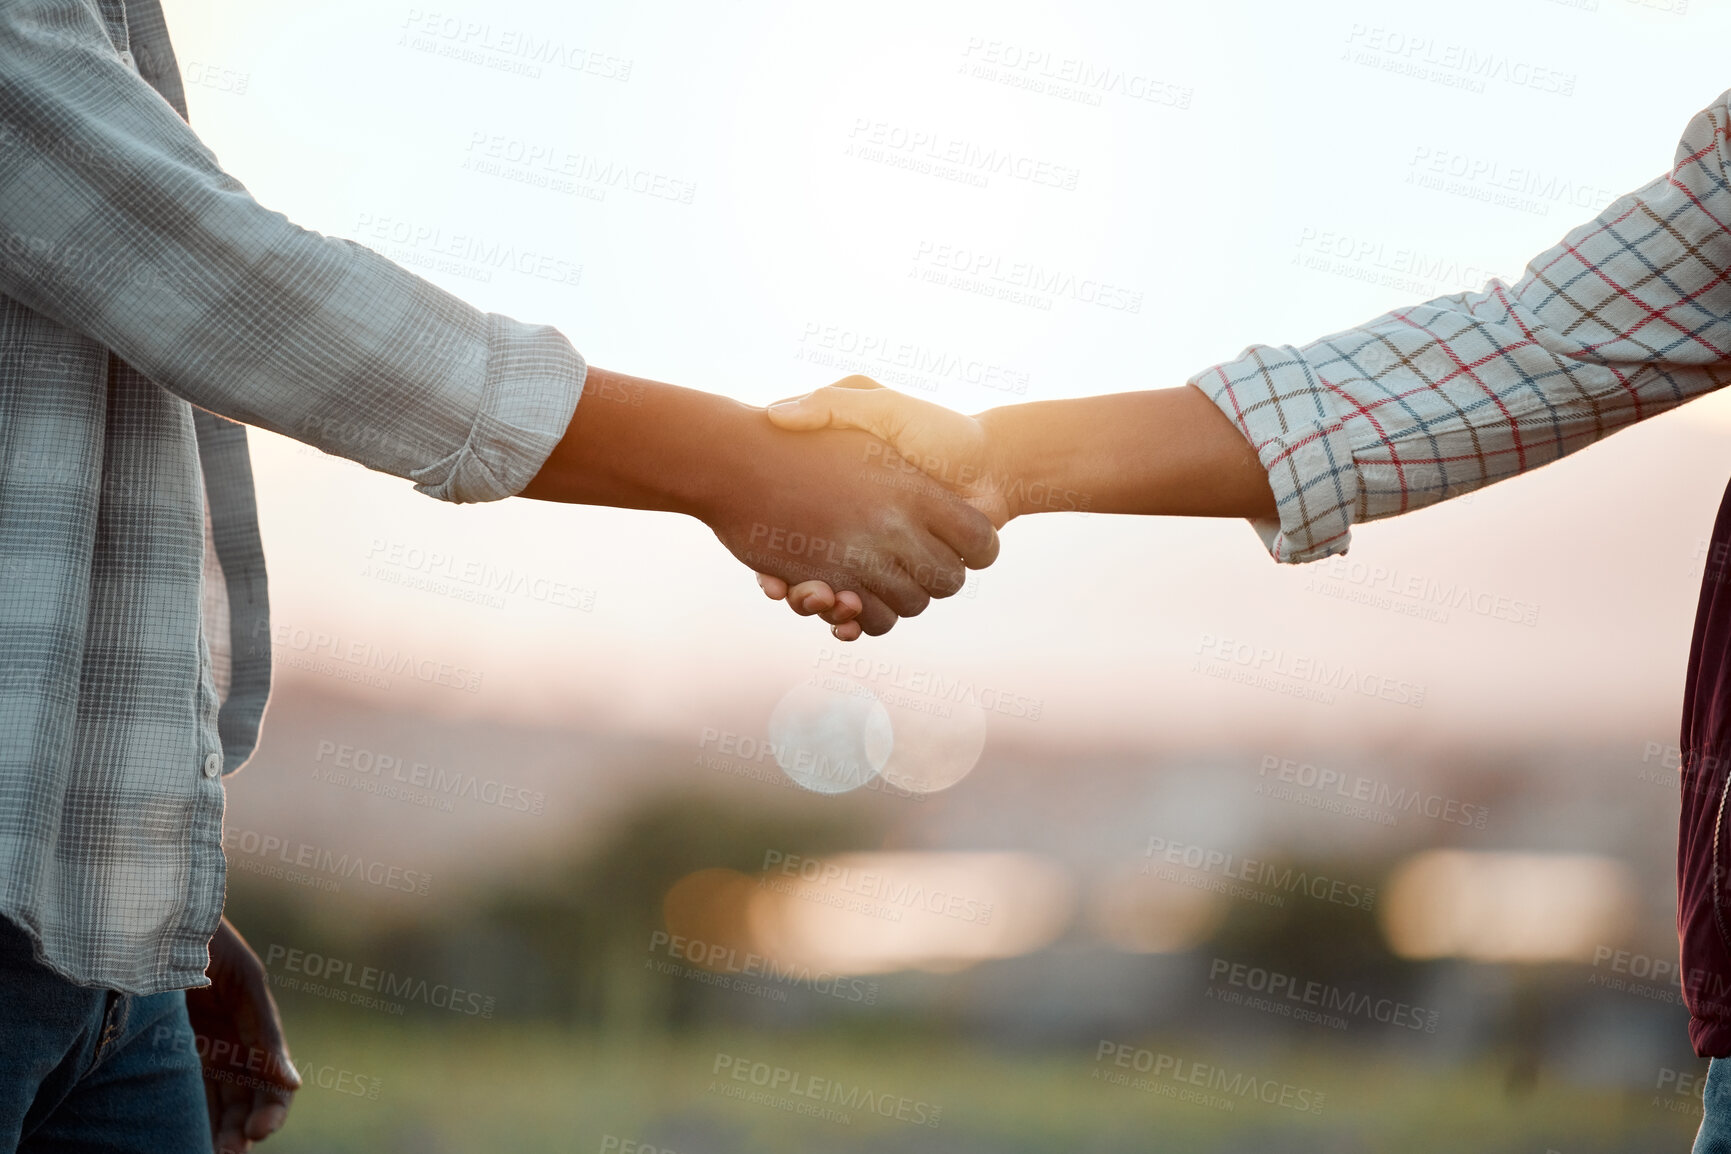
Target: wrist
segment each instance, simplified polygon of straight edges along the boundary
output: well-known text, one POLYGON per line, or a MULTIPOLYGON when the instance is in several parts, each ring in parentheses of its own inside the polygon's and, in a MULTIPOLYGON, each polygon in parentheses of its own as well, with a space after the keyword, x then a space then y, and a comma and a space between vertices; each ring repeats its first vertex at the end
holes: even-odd
POLYGON ((522 496, 534 499, 683 513, 710 523, 741 484, 754 446, 770 428, 762 410, 713 395, 591 367, 571 425, 522 496))
POLYGON ((974 417, 982 432, 983 471, 996 495, 1002 502, 1005 524, 1026 512, 1023 501, 1025 480, 1020 462, 1022 455, 1016 443, 1016 422, 1012 408, 996 408, 981 412, 974 417))
POLYGON ((773 428, 763 408, 707 394, 696 394, 702 401, 693 406, 683 435, 677 440, 675 465, 667 470, 668 476, 661 479, 670 508, 695 518, 713 529, 743 503, 752 502, 762 475, 773 470, 773 428))
POLYGON ((1086 463, 1090 438, 1063 419, 1067 402, 1034 402, 991 409, 979 416, 994 469, 1004 478, 1003 497, 1013 516, 1047 512, 1085 512, 1097 509, 1086 463))
POLYGON ((1079 447, 1072 439, 1072 433, 1055 420, 1054 402, 1038 402, 997 408, 980 415, 994 466, 1005 479, 1004 496, 1013 516, 1038 513, 1089 511, 1093 506, 1093 495, 1081 490, 1075 454, 1079 447))
POLYGON ((756 464, 762 460, 764 435, 771 427, 762 409, 716 395, 666 386, 644 413, 657 440, 656 452, 645 454, 629 466, 638 474, 638 482, 656 493, 658 508, 687 515, 712 526, 755 477, 756 464))

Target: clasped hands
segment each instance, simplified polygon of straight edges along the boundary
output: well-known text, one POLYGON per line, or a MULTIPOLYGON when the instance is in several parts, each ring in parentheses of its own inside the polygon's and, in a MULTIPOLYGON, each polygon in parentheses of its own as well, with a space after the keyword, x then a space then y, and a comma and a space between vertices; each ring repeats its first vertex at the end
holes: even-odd
MULTIPOLYGON (((917 615, 935 598, 953 595, 965 584, 966 569, 991 565, 999 550, 991 508, 970 507, 967 497, 920 473, 866 428, 892 429, 898 417, 854 419, 842 404, 813 415, 781 409, 774 414, 726 398, 589 366, 576 416, 522 496, 532 499, 682 513, 702 521, 734 556, 766 579, 799 589, 798 608, 827 614, 847 638, 886 632, 900 617, 917 615)), ((852 378, 813 396, 862 397, 897 396, 862 378, 852 378)), ((903 434, 916 423, 903 419, 903 434)))
POLYGON ((764 410, 706 393, 589 367, 576 417, 522 495, 532 499, 675 512, 699 518, 736 557, 757 573, 764 593, 831 624, 838 640, 878 634, 964 587, 966 569, 990 566, 998 553, 997 529, 1024 512, 1079 510, 1126 514, 1274 518, 1276 507, 1267 471, 1244 433, 1195 386, 1003 406, 971 418, 856 376, 764 410))
MULTIPOLYGON (((974 418, 888 389, 863 376, 852 376, 811 393, 772 405, 767 411, 772 422, 781 429, 805 433, 823 429, 855 429, 869 434, 881 443, 867 448, 866 461, 876 471, 871 480, 888 488, 941 484, 998 530, 1021 512, 1022 489, 1010 482, 1000 445, 989 433, 989 414, 974 418)), ((863 633, 880 634, 894 624, 894 616, 887 619, 846 583, 812 577, 792 583, 781 575, 759 571, 758 585, 771 599, 784 599, 799 616, 815 615, 830 624, 837 639, 851 642, 863 633)), ((960 589, 958 584, 932 593, 942 598, 960 589)))

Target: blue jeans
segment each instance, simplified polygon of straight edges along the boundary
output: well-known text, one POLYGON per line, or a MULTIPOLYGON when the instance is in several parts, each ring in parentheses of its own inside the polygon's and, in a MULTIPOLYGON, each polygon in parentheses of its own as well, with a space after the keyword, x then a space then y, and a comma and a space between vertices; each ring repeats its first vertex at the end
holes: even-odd
POLYGON ((36 962, 27 936, 7 919, 0 917, 0 1154, 80 1154, 99 1151, 133 1154, 212 1154, 212 1141, 200 1067, 182 991, 139 997, 72 984, 36 962))
POLYGON ((1731 1060, 1715 1058, 1711 1060, 1703 1091, 1703 1119, 1691 1154, 1731 1154, 1731 1060))

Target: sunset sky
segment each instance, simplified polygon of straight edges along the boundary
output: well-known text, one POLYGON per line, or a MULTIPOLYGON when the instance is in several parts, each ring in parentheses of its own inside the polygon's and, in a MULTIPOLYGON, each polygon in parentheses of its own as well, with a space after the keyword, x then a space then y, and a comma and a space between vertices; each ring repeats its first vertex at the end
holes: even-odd
MULTIPOLYGON (((812 7, 718 6, 671 29, 657 5, 306 3, 287 21, 272 6, 166 0, 196 127, 261 201, 307 227, 367 243, 481 307, 559 326, 594 364, 764 403, 861 370, 955 408, 1174 385, 1254 342, 1299 343, 1400 305, 1506 277, 1616 195, 1661 173, 1689 116, 1719 94, 1731 3, 1690 3, 1686 35, 1667 3, 1476 0, 1446 7, 1134 5, 1078 23, 1058 5, 812 7), (959 264, 990 272, 1031 263, 1071 290, 1006 301, 939 282, 959 264), (942 160, 996 151, 1020 162, 979 182, 941 177, 942 160), (1491 79, 1473 80, 1467 60, 1490 60, 1491 79)), ((847 651, 876 687, 959 682, 1020 705, 990 714, 992 736, 1033 741, 1201 744, 1265 730, 1293 741, 1517 742, 1560 733, 1627 744, 1673 740, 1703 542, 1731 465, 1731 398, 1712 397, 1470 500, 1359 530, 1347 565, 1277 568, 1245 525, 1051 514, 1006 529, 1001 560, 959 597, 847 651), (1322 661, 1412 689, 1422 706, 1343 692, 1330 704, 1208 675, 1247 666, 1266 671, 1322 661), (1440 621, 1414 615, 1438 589, 1471 592, 1440 621)), ((325 675, 284 663, 328 644, 412 653, 479 677, 477 689, 407 682, 392 689, 458 712, 684 735, 714 726, 761 732, 775 703, 842 652, 825 628, 771 604, 699 523, 671 516, 515 502, 458 509, 280 438, 252 434, 284 678, 325 675), (514 575, 501 605, 461 578, 485 567, 514 575), (415 585, 456 576, 457 597, 415 585)))

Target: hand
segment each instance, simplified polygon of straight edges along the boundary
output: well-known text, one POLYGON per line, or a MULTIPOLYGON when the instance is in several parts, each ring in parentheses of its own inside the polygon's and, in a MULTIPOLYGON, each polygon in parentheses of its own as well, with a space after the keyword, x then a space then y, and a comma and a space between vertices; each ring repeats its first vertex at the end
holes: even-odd
POLYGON ((789 606, 799 616, 818 615, 832 626, 832 633, 841 641, 853 641, 862 634, 861 624, 855 620, 864 607, 859 595, 850 591, 836 592, 822 580, 808 580, 791 587, 781 578, 758 572, 757 577, 760 588, 773 600, 786 599, 789 606))
POLYGON ((900 616, 917 616, 933 597, 951 596, 965 584, 966 569, 988 566, 997 554, 997 536, 989 520, 942 486, 918 474, 894 476, 890 485, 877 480, 885 456, 900 461, 886 446, 863 433, 839 428, 811 433, 786 433, 764 423, 764 451, 747 453, 733 485, 698 513, 731 552, 765 577, 783 582, 814 582, 847 607, 849 622, 866 633, 881 634, 900 616))
POLYGON ((893 473, 927 476, 946 485, 1000 528, 1019 513, 1019 487, 1011 483, 1000 448, 984 420, 888 389, 868 377, 854 375, 803 396, 776 403, 767 410, 772 423, 786 430, 855 429, 867 432, 895 450, 895 454, 883 453, 872 463, 893 473))
POLYGON ((810 433, 779 429, 758 409, 707 394, 590 367, 582 401, 567 432, 522 497, 680 512, 702 519, 730 551, 752 568, 784 583, 817 581, 859 602, 852 625, 870 634, 886 632, 900 616, 916 615, 935 597, 949 596, 963 587, 966 568, 990 565, 999 548, 992 521, 938 483, 917 474, 892 476, 880 467, 886 457, 901 463, 892 450, 862 431, 838 427, 810 433))
MULTIPOLYGON (((864 376, 852 376, 807 395, 770 406, 770 419, 781 428, 797 431, 837 428, 857 428, 877 437, 896 452, 880 454, 874 463, 896 474, 925 474, 943 482, 1000 528, 1018 513, 1018 492, 999 465, 985 425, 979 420, 885 388, 864 376)), ((816 614, 832 625, 832 633, 843 642, 859 637, 861 602, 855 593, 837 592, 822 580, 807 580, 791 587, 782 578, 759 572, 759 585, 771 599, 787 598, 790 608, 802 616, 816 614)))
POLYGON ((217 1154, 242 1154, 281 1127, 301 1079, 290 1059, 277 1010, 263 964, 225 917, 210 944, 209 986, 186 991, 186 1003, 204 1071, 207 1104, 217 1154))
MULTIPOLYGON (((857 428, 882 438, 901 455, 879 459, 887 469, 921 473, 950 485, 999 527, 1016 516, 1041 512, 1090 512, 1158 516, 1244 517, 1262 523, 1279 518, 1267 465, 1236 423, 1195 385, 1073 399, 1019 403, 967 417, 853 377, 796 400, 770 407, 770 420, 787 429, 857 428)), ((788 597, 796 612, 821 614, 844 642, 858 636, 844 597, 816 580, 789 586, 774 574, 759 579, 767 595, 788 597)))

